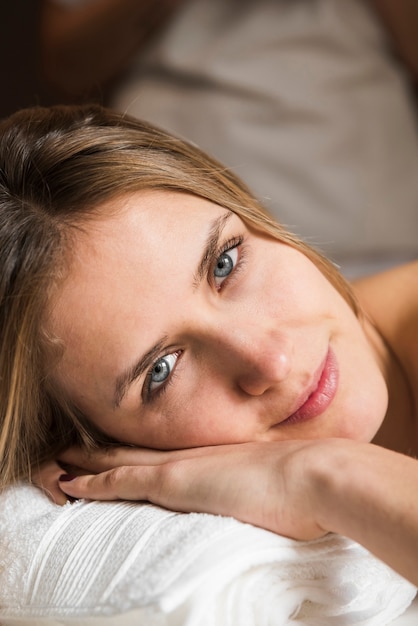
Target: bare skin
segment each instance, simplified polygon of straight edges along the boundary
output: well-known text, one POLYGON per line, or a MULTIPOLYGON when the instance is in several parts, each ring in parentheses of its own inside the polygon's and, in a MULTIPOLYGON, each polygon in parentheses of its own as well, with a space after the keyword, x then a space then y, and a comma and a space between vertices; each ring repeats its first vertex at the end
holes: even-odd
POLYGON ((236 216, 224 219, 224 211, 200 200, 178 194, 150 192, 122 200, 79 239, 76 260, 53 313, 53 329, 68 345, 56 380, 82 407, 94 423, 122 441, 136 446, 89 452, 67 450, 59 462, 82 469, 83 476, 62 475, 61 467, 51 464, 38 479, 58 503, 68 496, 77 498, 147 500, 175 510, 225 514, 298 539, 310 539, 332 530, 359 542, 413 582, 418 585, 418 507, 416 503, 418 466, 412 457, 417 451, 418 329, 418 262, 359 282, 355 287, 366 316, 358 321, 345 302, 304 256, 249 229, 236 216), (116 407, 109 394, 110 384, 138 353, 144 352, 162 334, 168 338, 152 366, 128 387, 116 407), (227 249, 215 247, 207 278, 196 286, 196 270, 214 215, 225 224, 219 244, 227 239, 227 249), (173 382, 156 403, 147 397, 167 381, 159 377, 163 360, 173 382), (325 382, 330 395, 324 400, 318 390, 325 382), (195 372, 199 373, 199 393, 195 394, 193 384, 195 372), (169 208, 162 216, 154 210, 164 202, 169 208), (312 388, 313 406, 302 390, 312 388), (293 414, 302 400, 304 408, 293 414))
POLYGON ((101 466, 105 471, 60 483, 61 489, 72 497, 105 500, 146 500, 173 510, 204 512, 234 516, 238 519, 296 539, 309 540, 330 532, 336 532, 356 540, 414 584, 418 584, 416 565, 418 561, 418 508, 415 497, 418 486, 417 462, 410 457, 373 445, 341 439, 312 441, 289 441, 277 443, 241 444, 174 453, 119 449, 110 453, 82 456, 79 451, 70 452, 65 456, 97 472, 101 466))

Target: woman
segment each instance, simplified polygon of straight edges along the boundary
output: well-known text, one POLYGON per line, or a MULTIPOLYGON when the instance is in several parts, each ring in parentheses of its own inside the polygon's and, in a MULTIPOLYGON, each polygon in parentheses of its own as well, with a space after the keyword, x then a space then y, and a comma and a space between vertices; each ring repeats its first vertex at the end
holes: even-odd
POLYGON ((361 282, 352 290, 329 262, 268 218, 241 182, 197 149, 147 125, 98 108, 62 108, 21 111, 0 127, 1 227, 2 428, 1 433, 2 487, 18 478, 31 478, 49 490, 57 501, 74 498, 149 500, 171 509, 226 514, 290 537, 309 539, 330 531, 342 533, 362 544, 411 581, 418 584, 418 467, 414 458, 418 442, 416 433, 418 374, 416 263, 361 282))

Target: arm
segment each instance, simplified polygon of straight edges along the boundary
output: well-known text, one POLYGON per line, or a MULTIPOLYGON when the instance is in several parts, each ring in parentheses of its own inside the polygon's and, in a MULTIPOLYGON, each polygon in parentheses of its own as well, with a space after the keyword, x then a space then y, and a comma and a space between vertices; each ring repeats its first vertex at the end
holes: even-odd
POLYGON ((414 78, 418 78, 418 3, 414 0, 370 0, 371 5, 377 12, 382 21, 392 35, 396 49, 400 56, 411 71, 414 78))
POLYGON ((258 529, 216 516, 174 515, 159 508, 125 503, 82 502, 62 508, 54 506, 29 486, 19 485, 0 494, 1 561, 0 576, 0 622, 10 624, 15 619, 21 624, 104 624, 134 624, 138 626, 184 624, 240 624, 252 625, 307 623, 358 623, 359 611, 368 616, 367 623, 387 624, 409 605, 414 590, 356 545, 340 537, 331 535, 314 544, 297 544, 258 529))
POLYGON ((73 94, 78 94, 98 84, 106 83, 118 74, 137 51, 141 50, 160 27, 164 25, 184 0, 94 0, 73 8, 64 6, 53 0, 44 0, 42 7, 41 28, 41 49, 43 70, 46 78, 51 84, 73 94))
POLYGON ((340 439, 326 440, 255 443, 166 453, 118 449, 107 455, 103 452, 97 460, 91 456, 83 460, 83 465, 100 471, 106 468, 113 468, 93 476, 84 476, 60 483, 61 489, 71 497, 110 500, 114 499, 147 500, 170 509, 229 515, 280 534, 300 539, 312 539, 330 531, 344 535, 361 544, 413 583, 418 585, 418 462, 403 455, 372 445, 340 439))
POLYGON ((371 444, 360 444, 346 440, 341 447, 337 446, 331 453, 331 467, 326 467, 329 459, 323 458, 324 465, 319 472, 319 488, 322 493, 320 500, 319 523, 330 530, 349 537, 366 547, 370 551, 416 585, 418 584, 418 462, 414 459, 371 444))

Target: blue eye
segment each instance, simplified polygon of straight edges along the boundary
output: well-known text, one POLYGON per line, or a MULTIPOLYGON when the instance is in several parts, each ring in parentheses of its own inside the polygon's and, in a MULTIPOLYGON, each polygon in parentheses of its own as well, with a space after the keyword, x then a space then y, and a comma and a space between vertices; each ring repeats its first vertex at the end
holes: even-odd
POLYGON ((213 271, 215 279, 215 284, 218 288, 222 283, 231 273, 234 269, 238 260, 238 246, 236 246, 224 252, 218 257, 213 271))
POLYGON ((149 392, 153 392, 163 385, 169 378, 173 371, 178 359, 180 352, 174 352, 158 359, 154 364, 148 375, 149 381, 148 388, 149 392))

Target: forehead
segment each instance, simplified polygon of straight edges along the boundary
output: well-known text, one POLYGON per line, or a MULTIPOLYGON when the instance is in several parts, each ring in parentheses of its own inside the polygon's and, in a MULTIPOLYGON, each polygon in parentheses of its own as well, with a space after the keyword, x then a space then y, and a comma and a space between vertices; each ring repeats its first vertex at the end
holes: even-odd
POLYGON ((168 243, 172 239, 171 234, 175 231, 187 233, 192 226, 202 225, 209 219, 213 219, 225 212, 225 209, 207 200, 189 194, 177 192, 152 190, 145 190, 139 192, 111 200, 101 205, 95 213, 96 217, 88 223, 81 233, 76 243, 80 253, 83 249, 94 247, 100 247, 104 244, 116 250, 118 246, 135 239, 140 239, 143 245, 156 239, 166 239, 168 243))
POLYGON ((206 200, 182 193, 159 191, 143 191, 125 197, 116 199, 102 205, 94 218, 77 231, 72 242, 72 252, 69 271, 70 282, 77 278, 77 282, 100 276, 104 280, 114 277, 122 278, 132 272, 138 275, 137 261, 146 268, 148 273, 156 267, 165 253, 188 241, 189 235, 193 232, 193 238, 205 239, 208 224, 227 210, 206 200), (109 271, 116 262, 118 272, 109 271), (152 257, 147 256, 152 252, 152 257))

